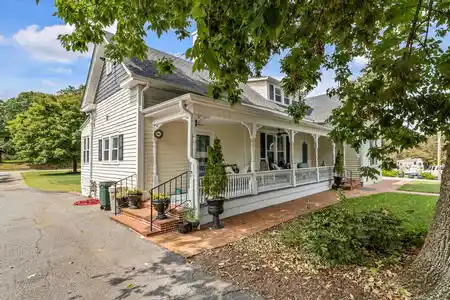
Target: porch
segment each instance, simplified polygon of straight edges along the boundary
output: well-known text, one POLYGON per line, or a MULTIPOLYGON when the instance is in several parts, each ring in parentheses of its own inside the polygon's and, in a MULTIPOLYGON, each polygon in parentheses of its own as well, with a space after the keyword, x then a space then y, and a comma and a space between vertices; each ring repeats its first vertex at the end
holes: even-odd
POLYGON ((310 122, 293 123, 287 115, 277 115, 273 112, 265 112, 239 104, 233 106, 223 103, 214 102, 203 96, 187 94, 143 110, 145 121, 145 159, 144 168, 146 189, 156 188, 151 192, 169 194, 173 200, 185 197, 191 206, 197 211, 202 223, 206 222, 203 218, 206 200, 202 190, 204 173, 207 160, 207 148, 217 136, 221 141, 228 179, 228 186, 223 196, 231 202, 226 200, 224 217, 238 214, 320 192, 329 189, 333 175, 334 158, 339 145, 335 145, 327 136, 330 128, 310 122), (172 179, 188 171, 190 175, 186 182, 177 183, 172 179), (185 188, 174 187, 179 185, 185 188))

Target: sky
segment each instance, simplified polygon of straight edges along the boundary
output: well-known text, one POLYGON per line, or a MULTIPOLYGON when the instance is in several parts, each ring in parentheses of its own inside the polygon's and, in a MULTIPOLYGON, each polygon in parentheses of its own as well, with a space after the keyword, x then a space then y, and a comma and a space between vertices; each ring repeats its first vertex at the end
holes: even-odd
MULTIPOLYGON (((53 15, 54 11, 53 0, 41 0, 38 6, 34 0, 1 0, 2 6, 0 13, 0 99, 7 99, 25 91, 37 91, 53 93, 69 85, 76 86, 85 83, 89 66, 91 53, 79 53, 67 52, 56 38, 59 34, 71 32, 72 28, 53 15)), ((177 55, 184 53, 191 45, 192 41, 188 38, 180 42, 173 33, 164 34, 159 40, 155 34, 150 32, 146 40, 147 45, 162 51, 177 55)), ((333 71, 322 70, 322 79, 318 86, 309 94, 311 96, 326 93, 327 89, 335 85, 333 71)), ((280 72, 279 56, 274 56, 263 70, 262 75, 280 79, 284 76, 280 72)), ((355 77, 367 61, 363 56, 354 60, 351 67, 355 77)), ((114 28, 109 28, 109 31, 114 31, 114 28)))

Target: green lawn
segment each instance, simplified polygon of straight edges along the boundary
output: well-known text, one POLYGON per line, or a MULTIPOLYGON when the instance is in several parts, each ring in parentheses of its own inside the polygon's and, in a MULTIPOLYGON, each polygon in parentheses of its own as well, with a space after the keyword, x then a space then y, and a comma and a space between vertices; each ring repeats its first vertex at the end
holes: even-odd
POLYGON ((440 189, 440 183, 436 182, 429 183, 421 182, 413 182, 401 186, 399 189, 405 191, 423 192, 428 193, 439 193, 440 189))
POLYGON ((363 197, 347 199, 344 203, 337 205, 342 205, 346 208, 355 212, 367 211, 385 209, 391 212, 395 216, 402 220, 404 226, 407 231, 419 233, 420 232, 426 232, 430 221, 434 214, 437 197, 435 196, 420 195, 397 193, 382 193, 363 197))
POLYGON ((67 170, 60 171, 39 171, 23 172, 22 175, 26 184, 31 188, 34 188, 46 191, 52 191, 75 192, 80 192, 80 173, 74 174, 67 170))

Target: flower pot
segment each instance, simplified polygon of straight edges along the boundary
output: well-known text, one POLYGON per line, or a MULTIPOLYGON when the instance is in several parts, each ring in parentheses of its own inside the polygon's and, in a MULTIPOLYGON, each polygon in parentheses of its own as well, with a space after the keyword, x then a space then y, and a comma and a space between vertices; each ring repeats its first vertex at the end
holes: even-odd
POLYGON ((223 206, 224 202, 224 198, 215 198, 217 199, 207 200, 209 199, 206 200, 208 205, 208 213, 212 215, 213 217, 213 225, 212 227, 216 229, 221 228, 223 228, 223 223, 222 225, 218 216, 224 212, 224 208, 223 206))
POLYGON ((135 209, 139 208, 139 204, 141 197, 141 195, 130 195, 128 196, 129 204, 130 208, 134 208, 135 209))
POLYGON ((340 176, 334 176, 334 187, 337 188, 341 187, 342 185, 342 177, 340 176))
POLYGON ((121 208, 127 208, 129 206, 128 203, 128 198, 124 197, 119 198, 117 199, 118 205, 121 208))
POLYGON ((170 201, 171 200, 167 198, 165 199, 154 199, 152 200, 152 204, 155 210, 158 212, 157 219, 161 220, 167 218, 166 211, 169 206, 170 201))
POLYGON ((178 223, 177 231, 181 233, 185 234, 192 231, 192 224, 189 222, 188 222, 185 221, 179 224, 178 223))
POLYGON ((200 223, 198 220, 196 221, 187 221, 192 225, 192 229, 194 229, 198 228, 198 227, 200 223))

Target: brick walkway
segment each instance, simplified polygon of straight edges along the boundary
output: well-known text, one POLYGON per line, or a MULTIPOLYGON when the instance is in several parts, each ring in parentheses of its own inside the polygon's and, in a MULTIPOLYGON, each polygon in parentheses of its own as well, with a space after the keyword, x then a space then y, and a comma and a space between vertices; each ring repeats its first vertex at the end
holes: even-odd
MULTIPOLYGON (((224 219, 223 221, 225 228, 217 230, 208 229, 204 229, 187 234, 182 234, 174 232, 149 237, 147 238, 171 251, 187 257, 196 255, 206 250, 224 246, 254 233, 259 232, 277 225, 288 221, 312 211, 317 210, 330 205, 336 202, 336 191, 328 191, 265 208, 239 215, 224 219)), ((394 191, 400 186, 399 182, 388 180, 357 190, 344 192, 349 198, 394 191)))

